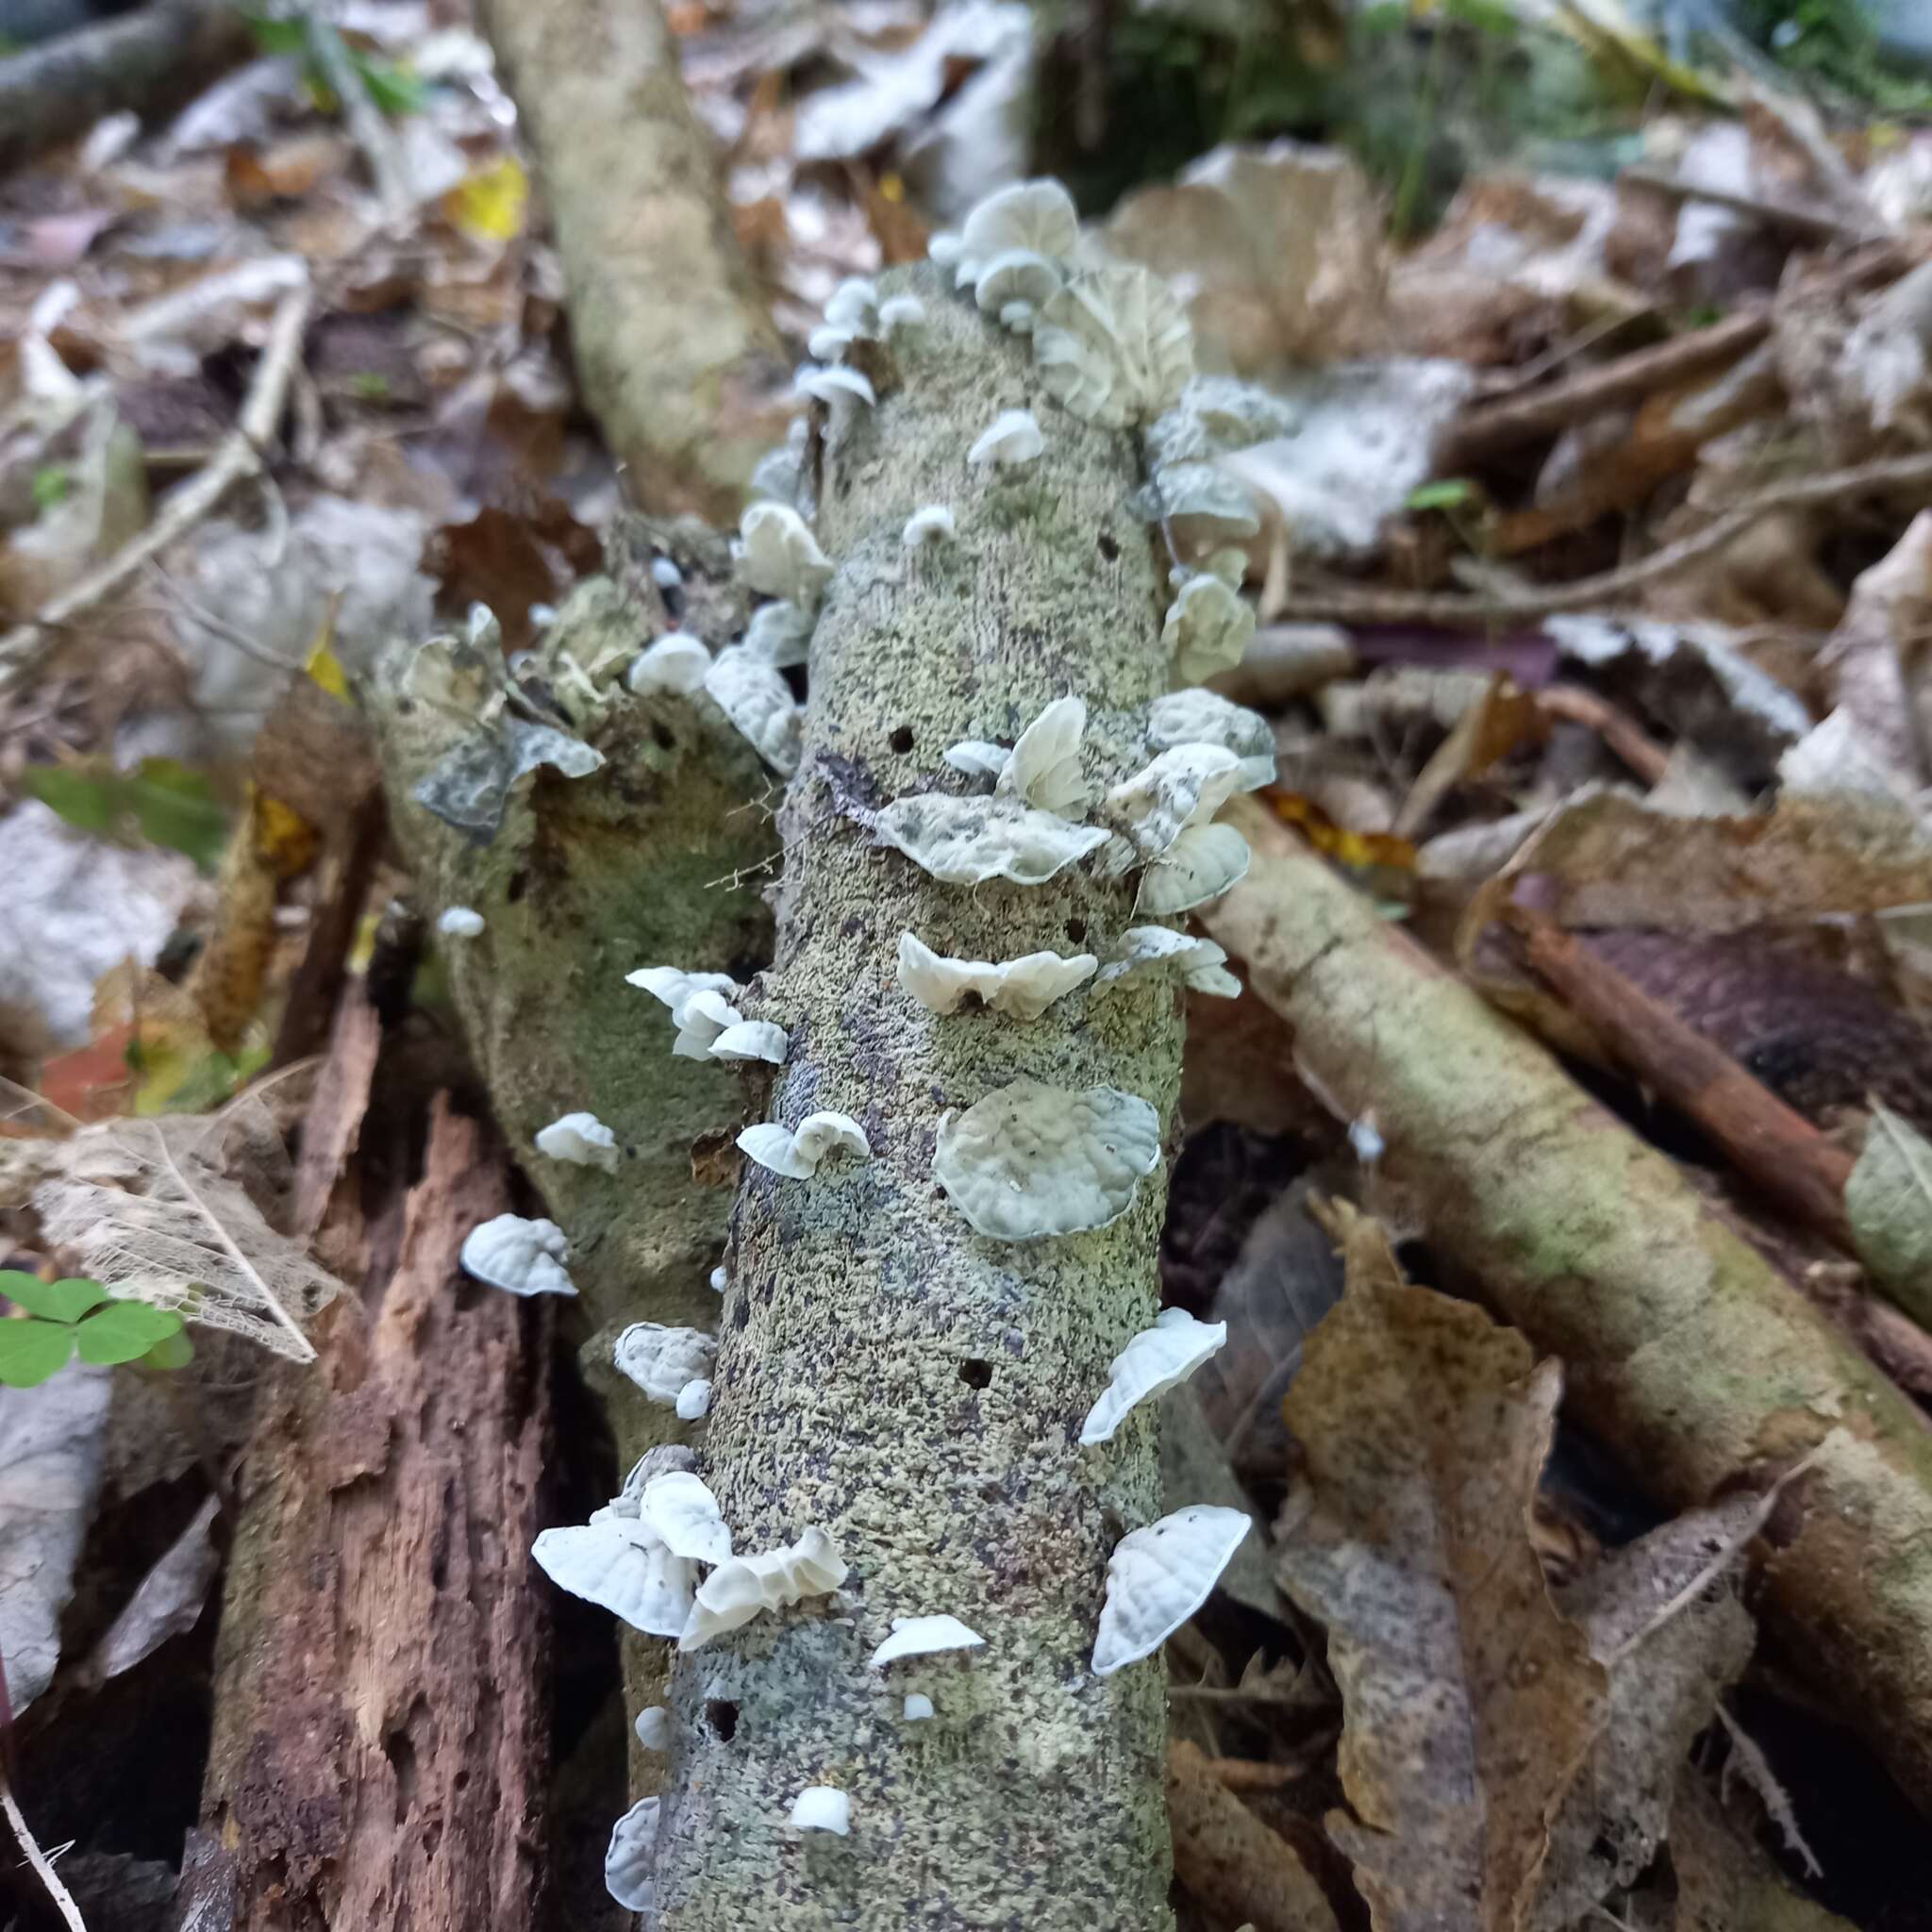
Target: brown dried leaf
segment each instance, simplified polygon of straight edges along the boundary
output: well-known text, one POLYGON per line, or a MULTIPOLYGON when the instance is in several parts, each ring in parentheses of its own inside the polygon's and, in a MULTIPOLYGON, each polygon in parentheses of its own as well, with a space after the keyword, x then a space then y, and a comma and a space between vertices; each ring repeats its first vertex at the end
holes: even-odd
POLYGON ((1735 1932, 1747 1926, 1753 1932, 1850 1932, 1850 1924, 1805 1897, 1786 1882, 1769 1857, 1729 1821, 1705 1781, 1687 1768, 1681 1774, 1673 1813, 1671 1857, 1677 1883, 1675 1932, 1735 1932))
POLYGON ((1355 1815, 1330 1814, 1329 1835, 1351 1859, 1378 1932, 1519 1927, 1525 1923, 1555 1816, 1608 1715, 1607 1679, 1580 1629, 1553 1605, 1530 1539, 1527 1514, 1548 1447, 1560 1384, 1555 1363, 1536 1364, 1527 1342, 1469 1304, 1406 1284, 1381 1229, 1341 1205, 1333 1211, 1349 1266, 1344 1299, 1315 1331, 1284 1410, 1306 1453, 1306 1487, 1289 1508, 1304 1512, 1286 1535, 1278 1579, 1296 1604, 1328 1626, 1328 1656, 1346 1710, 1339 1770, 1355 1815))

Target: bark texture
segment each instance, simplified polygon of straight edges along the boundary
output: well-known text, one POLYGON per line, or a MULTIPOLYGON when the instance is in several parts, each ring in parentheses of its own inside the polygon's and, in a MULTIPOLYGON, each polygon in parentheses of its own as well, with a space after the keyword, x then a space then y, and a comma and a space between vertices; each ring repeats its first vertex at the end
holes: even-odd
POLYGON ((1424 955, 1255 803, 1239 800, 1230 811, 1256 855, 1247 879, 1204 915, 1209 932, 1248 966, 1253 990, 1293 1026, 1295 1057, 1351 1114, 1373 1110, 1392 1178, 1414 1185, 1434 1239, 1475 1276, 1486 1298, 1541 1348, 1563 1359, 1570 1400, 1664 1507, 1690 1508, 1824 1446, 1814 1469, 1787 1490, 1766 1530, 1768 1610, 1791 1639, 1793 1652, 1873 1739, 1908 1796, 1932 1811, 1932 1435, 1922 1413, 1709 1207, 1671 1164, 1581 1091, 1542 1050, 1424 955))
POLYGON ((720 525, 734 523, 753 463, 784 435, 790 370, 761 293, 740 250, 718 182, 712 142, 691 108, 658 0, 487 0, 478 10, 534 149, 563 264, 575 360, 585 393, 615 455, 628 467, 632 498, 647 511, 694 510, 720 525))
POLYGON ((1144 1179, 1129 1211, 1104 1230, 1020 1245, 976 1237, 931 1174, 938 1120, 1019 1077, 1129 1090, 1171 1118, 1180 1075, 1181 1003, 1163 984, 1062 999, 1031 1024, 984 1010, 935 1017, 895 985, 896 942, 908 929, 941 952, 996 961, 1039 949, 1103 952, 1130 921, 1131 888, 1071 872, 1040 888, 943 886, 873 839, 874 810, 902 793, 968 789, 941 756, 959 738, 1011 740, 1048 702, 1072 691, 1091 703, 1087 766, 1102 789, 1144 762, 1144 707, 1166 684, 1154 557, 1132 500, 1139 475, 1133 438, 1076 422, 1038 388, 1026 341, 1002 334, 924 271, 885 284, 918 291, 929 319, 874 369, 880 405, 831 433, 817 532, 837 568, 812 642, 805 753, 779 819, 787 854, 775 964, 755 1007, 791 1037, 768 1115, 791 1126, 816 1108, 847 1112, 863 1124, 873 1156, 796 1182, 748 1167, 736 1209, 715 1402, 703 1466, 741 1552, 769 1548, 821 1524, 853 1566, 842 1591, 748 1625, 677 1661, 672 1777, 658 1838, 656 1924, 666 1932, 1020 1926, 1034 1932, 1131 1932, 1168 1925, 1163 1672, 1156 1659, 1097 1680, 1089 1669, 1109 1552, 1122 1531, 1158 1515, 1153 1419, 1138 1412, 1103 1450, 1077 1449, 1078 1426, 1122 1345, 1154 1318, 1164 1178, 1144 1179), (987 1639, 984 1650, 868 1669, 893 1616, 955 1613, 987 1639), (1003 408, 1033 406, 1048 435, 1044 457, 1014 471, 969 466, 967 449, 1003 408), (811 1784, 840 1787, 853 1804, 850 1838, 800 1833, 787 1823, 794 1797, 811 1784), (929 503, 954 509, 958 541, 908 552, 901 525, 929 503), (904 1722, 907 1692, 931 1696, 934 1720, 904 1722))
POLYGON ((244 1476, 217 1659, 217 1715, 198 1837, 184 1873, 179 1923, 202 1932, 356 1932, 406 1925, 413 1932, 512 1932, 536 1924, 549 1765, 545 1606, 525 1574, 549 1429, 546 1360, 550 1310, 471 1285, 457 1274, 457 1251, 470 1226, 508 1207, 503 1165, 489 1156, 483 1130, 436 1105, 421 1179, 371 1242, 388 1279, 369 1301, 345 1296, 323 1315, 315 1364, 277 1370, 265 1392, 244 1476))

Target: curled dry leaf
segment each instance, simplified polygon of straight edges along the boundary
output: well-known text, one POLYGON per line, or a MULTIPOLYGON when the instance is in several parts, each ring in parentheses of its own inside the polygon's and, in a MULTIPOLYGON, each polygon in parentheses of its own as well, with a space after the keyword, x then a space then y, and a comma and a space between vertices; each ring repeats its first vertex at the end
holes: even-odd
POLYGON ((1552 1604, 1526 1520, 1549 1442, 1560 1383, 1553 1364, 1538 1367, 1526 1342, 1473 1306, 1406 1283, 1381 1229, 1343 1205, 1333 1211, 1348 1262, 1345 1296, 1307 1340, 1303 1369, 1285 1400, 1289 1424, 1305 1450, 1305 1484, 1291 1501, 1277 1577, 1293 1602, 1328 1627, 1328 1656, 1345 1707, 1340 1770, 1352 1812, 1329 1815, 1328 1834, 1349 1857, 1379 1932, 1521 1924, 1546 1855, 1551 1824, 1608 1715, 1607 1678, 1581 1630, 1552 1604))

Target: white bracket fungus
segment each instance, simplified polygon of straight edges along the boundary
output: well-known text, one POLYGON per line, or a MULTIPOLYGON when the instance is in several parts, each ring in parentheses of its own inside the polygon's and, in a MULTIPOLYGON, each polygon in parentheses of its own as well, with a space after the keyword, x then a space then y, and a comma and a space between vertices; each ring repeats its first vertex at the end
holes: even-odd
POLYGON ((1030 335, 1036 326, 1038 311, 1034 305, 1022 299, 1006 303, 999 311, 1000 324, 1010 332, 1019 335, 1030 335))
POLYGON ((715 1338, 693 1328, 641 1322, 629 1324, 619 1334, 613 1345, 613 1365, 654 1401, 673 1406, 686 1383, 710 1374, 717 1345, 715 1338))
POLYGON ((676 1557, 711 1565, 721 1564, 732 1556, 732 1537, 711 1491, 700 1477, 689 1471, 670 1471, 646 1479, 638 1499, 638 1518, 676 1557))
POLYGON ((808 352, 819 363, 838 363, 848 353, 854 342, 861 339, 854 330, 823 324, 811 331, 807 340, 808 352))
POLYGON ((608 1173, 615 1173, 621 1158, 612 1131, 591 1113, 580 1111, 566 1114, 539 1131, 534 1138, 537 1150, 549 1158, 569 1163, 597 1167, 608 1173))
POLYGON ((881 1670, 903 1658, 982 1647, 986 1640, 954 1616, 942 1613, 917 1617, 891 1619, 891 1634, 876 1647, 870 1659, 871 1669, 881 1670))
POLYGON ((902 541, 906 547, 915 549, 954 540, 957 534, 956 518, 948 507, 935 505, 919 508, 906 523, 902 531, 902 541))
POLYGON ((650 568, 654 583, 661 590, 676 589, 683 584, 683 573, 675 559, 666 556, 658 556, 653 558, 650 568))
POLYGON ((813 609, 833 572, 810 529, 795 510, 783 504, 766 502, 750 505, 741 520, 741 572, 748 588, 762 594, 793 602, 804 608, 813 609))
POLYGON ((660 1798, 648 1796, 617 1820, 608 1843, 605 1868, 607 1889, 619 1906, 629 1911, 655 1914, 655 1867, 660 1798))
POLYGON ((848 413, 861 404, 869 408, 876 405, 876 393, 871 381, 860 372, 837 364, 808 365, 800 370, 795 380, 795 389, 799 394, 820 402, 836 412, 848 413))
POLYGON ((1003 963, 963 960, 934 953, 908 931, 899 941, 897 974, 899 983, 920 1005, 941 1016, 955 1013, 969 995, 977 996, 989 1008, 1026 1021, 1037 1019, 1050 1005, 1091 977, 1098 970, 1098 959, 1089 953, 1067 957, 1044 950, 1003 963))
POLYGON ((1042 305, 1033 334, 1035 358, 1047 390, 1075 416, 1111 428, 1147 424, 1177 402, 1194 370, 1191 333, 1185 312, 1168 280, 1139 266, 1109 266, 1080 273, 1042 305))
POLYGON ((734 1557, 718 1567, 699 1589, 677 1645, 681 1651, 694 1651, 720 1635, 741 1626, 765 1610, 790 1607, 808 1597, 823 1596, 838 1589, 850 1571, 824 1529, 811 1525, 791 1544, 748 1557, 734 1557))
POLYGON ((1142 507, 1151 520, 1162 519, 1176 539, 1191 546, 1247 539, 1260 531, 1260 517, 1252 493, 1246 486, 1211 462, 1191 461, 1158 466, 1142 507))
POLYGON ((708 1285, 713 1291, 721 1295, 728 1291, 729 1284, 729 1275, 726 1267, 722 1263, 712 1269, 708 1277, 708 1285))
POLYGON ((481 914, 467 907, 451 907, 442 913, 438 922, 437 931, 445 937, 473 938, 480 935, 485 929, 485 920, 481 914))
POLYGON ((1012 800, 930 793, 897 799, 880 810, 876 823, 877 835, 943 883, 975 884, 1001 877, 1024 885, 1039 885, 1107 841, 1105 828, 1077 825, 1050 813, 1023 807, 1012 800))
POLYGON ((916 295, 899 294, 887 299, 878 308, 878 323, 880 333, 888 338, 898 330, 922 326, 926 319, 924 305, 916 295))
POLYGON ((933 1172, 937 1180, 976 1232, 997 1240, 1022 1241, 1099 1228, 1118 1218, 1131 1205, 1140 1178, 1154 1171, 1162 1155, 1157 1109, 1139 1096, 1103 1086, 1073 1091, 1022 1079, 993 1091, 958 1115, 948 1109, 939 1124, 933 1172))
POLYGON ((658 638, 633 660, 625 677, 627 690, 638 694, 669 694, 690 696, 701 690, 711 662, 709 651, 698 638, 673 631, 658 638))
POLYGON ((930 1721, 937 1714, 931 1698, 924 1693, 908 1693, 904 1699, 903 1713, 906 1722, 930 1721))
POLYGON ((874 282, 867 278, 855 276, 843 279, 824 305, 824 321, 826 325, 847 331, 857 337, 870 338, 876 333, 880 320, 877 287, 874 282))
POLYGON ((801 1830, 829 1832, 844 1838, 850 1832, 851 1806, 849 1795, 837 1788, 815 1786, 801 1790, 793 1802, 790 1816, 791 1824, 801 1830))
POLYGON ((742 990, 726 974, 715 973, 688 973, 671 966, 639 968, 625 974, 626 983, 650 993, 669 1008, 675 1025, 684 1025, 683 1010, 694 995, 702 991, 713 991, 729 999, 739 996, 742 990))
POLYGON ((675 1407, 677 1416, 684 1421, 692 1422, 704 1419, 708 1413, 711 1404, 713 1383, 709 1379, 698 1378, 686 1383, 677 1395, 675 1407))
POLYGON ((1226 951, 1214 941, 1159 925, 1139 925, 1127 928, 1109 961, 1100 967, 1095 978, 1095 992, 1117 988, 1135 978, 1169 966, 1178 971, 1185 985, 1192 991, 1218 996, 1239 997, 1241 983, 1225 969, 1226 951))
POLYGON ((1025 250, 1055 260, 1070 256, 1078 242, 1078 215, 1070 193, 1057 179, 1039 178, 1005 187, 983 198, 967 215, 956 252, 949 245, 953 238, 935 236, 929 252, 943 264, 950 254, 959 287, 977 279, 980 265, 1006 250, 1025 250))
POLYGON ((1042 454, 1046 441, 1038 421, 1029 409, 1009 409, 1002 412, 973 444, 967 458, 974 466, 991 463, 1003 467, 1014 467, 1034 461, 1042 454))
POLYGON ((1240 791, 1257 790, 1275 781, 1275 747, 1272 725, 1265 717, 1209 690, 1194 687, 1167 693, 1154 701, 1149 711, 1147 741, 1156 751, 1170 750, 1185 743, 1212 743, 1233 752, 1241 761, 1240 791))
POLYGON ((1141 855, 1153 859, 1167 852, 1189 827, 1206 824, 1233 793, 1241 774, 1241 761, 1232 752, 1213 744, 1185 744, 1160 753, 1140 772, 1109 791, 1107 800, 1108 812, 1123 828, 1141 855))
POLYGON ((842 1112, 820 1111, 808 1116, 794 1132, 776 1123, 759 1123, 739 1134, 736 1144, 755 1162, 785 1177, 803 1180, 813 1176, 824 1159, 832 1153, 847 1154, 862 1161, 871 1158, 870 1145, 859 1124, 842 1112))
POLYGON ((1062 275, 1054 261, 1031 250, 1018 248, 1004 250, 988 259, 980 268, 974 284, 975 301, 982 313, 1000 315, 1010 303, 1026 303, 1030 311, 1045 304, 1062 286, 1062 275))
POLYGON ((789 1038, 783 1029, 769 1022, 739 1021, 728 1025, 711 1041, 709 1058, 731 1061, 761 1060, 775 1065, 784 1065, 789 1050, 789 1038))
POLYGON ((1183 1308, 1163 1309, 1151 1328, 1137 1333, 1110 1364, 1110 1382, 1087 1415, 1078 1440, 1083 1446, 1110 1441, 1124 1417, 1139 1404, 1184 1382, 1226 1343, 1227 1324, 1202 1324, 1183 1308))
POLYGON ((1010 755, 1008 747, 992 741, 966 740, 951 744, 942 755, 943 761, 951 768, 970 776, 997 779, 1010 755))
POLYGON ((1250 862, 1250 850, 1241 833, 1233 825, 1195 824, 1185 828, 1171 847, 1143 873, 1136 900, 1136 912, 1146 916, 1165 916, 1186 911, 1221 896, 1244 876, 1250 862))
POLYGON ((996 795, 1020 796, 1027 806, 1066 818, 1084 812, 1091 799, 1080 767, 1081 743, 1087 720, 1085 701, 1070 693, 1049 703, 1023 732, 999 773, 995 788, 996 795))
POLYGON ((703 1060, 710 1058, 714 1044, 731 1029, 743 1024, 741 1013, 717 991, 702 991, 693 993, 681 1008, 679 1029, 671 1049, 675 1057, 703 1060))
POLYGON ((1162 641, 1169 654, 1174 676, 1185 684, 1195 684, 1239 664, 1256 629, 1255 608, 1218 575, 1203 571, 1188 577, 1164 617, 1162 641))
POLYGON ((774 665, 744 645, 727 647, 711 662, 703 686, 735 727, 776 772, 788 777, 796 772, 802 746, 802 713, 783 678, 774 665))
POLYGON ((814 624, 810 612, 788 599, 763 604, 752 616, 742 640, 742 646, 774 668, 781 670, 806 664, 814 624))
POLYGON ((659 1705, 647 1707, 640 1710, 634 1727, 640 1744, 647 1750, 661 1752, 670 1749, 671 1736, 670 1714, 666 1707, 659 1705))
POLYGON ((675 1637, 684 1627, 695 1600, 696 1564, 675 1555, 651 1529, 607 1507, 596 1511, 589 1524, 547 1529, 539 1534, 532 1546, 532 1557, 557 1586, 616 1615, 631 1626, 652 1636, 675 1637))
POLYGON ((1103 1677, 1153 1654, 1208 1599, 1225 1565, 1251 1527, 1251 1520, 1243 1510, 1209 1506, 1191 1506, 1125 1536, 1109 1557, 1106 1598, 1091 1662, 1095 1674, 1103 1677))
POLYGON ((484 1284, 524 1296, 546 1293, 575 1296, 577 1291, 563 1264, 569 1257, 569 1240, 556 1224, 546 1219, 528 1219, 506 1212, 474 1228, 462 1243, 458 1262, 464 1272, 484 1284))

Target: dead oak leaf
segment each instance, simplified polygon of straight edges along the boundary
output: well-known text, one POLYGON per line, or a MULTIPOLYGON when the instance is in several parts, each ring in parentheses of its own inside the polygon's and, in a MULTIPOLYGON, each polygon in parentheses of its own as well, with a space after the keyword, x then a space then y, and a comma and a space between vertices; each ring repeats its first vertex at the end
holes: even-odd
POLYGON ((1329 1836, 1352 1861, 1377 1932, 1513 1932, 1525 1923, 1556 1813, 1606 1720, 1608 1686, 1581 1629, 1554 1607, 1530 1539, 1527 1514, 1549 1443, 1561 1382, 1556 1363, 1536 1364, 1527 1342, 1472 1306, 1406 1283, 1381 1229, 1344 1205, 1332 1211, 1348 1267, 1344 1298, 1313 1332, 1283 1412, 1305 1452, 1305 1486, 1291 1505, 1278 1580, 1298 1607, 1324 1623, 1345 1715, 1339 1767, 1351 1811, 1329 1815, 1329 1836))

